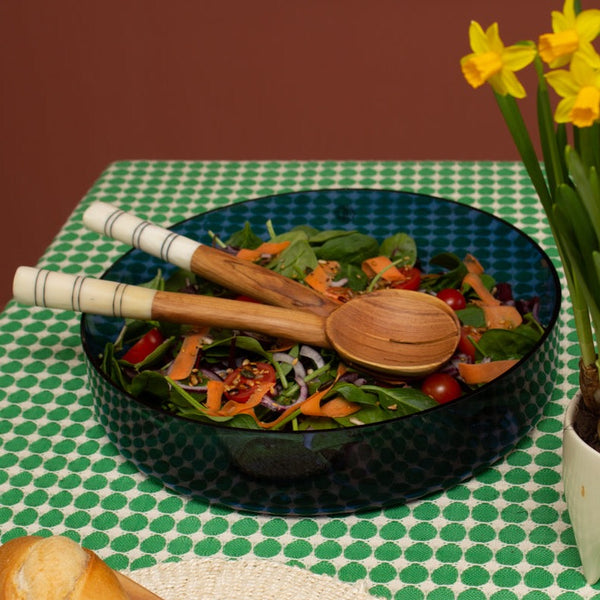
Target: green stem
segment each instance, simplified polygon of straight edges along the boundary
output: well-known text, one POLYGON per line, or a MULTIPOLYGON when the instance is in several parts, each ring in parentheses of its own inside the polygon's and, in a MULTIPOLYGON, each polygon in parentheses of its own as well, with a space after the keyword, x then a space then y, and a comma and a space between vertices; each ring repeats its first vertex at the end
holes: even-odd
POLYGON ((509 95, 501 95, 495 92, 495 95, 498 105, 533 185, 547 214, 551 215, 552 198, 535 150, 515 98, 509 95))
POLYGON ((564 162, 561 160, 564 149, 559 148, 559 142, 555 131, 552 110, 549 97, 548 88, 544 75, 543 64, 539 56, 537 56, 534 63, 538 77, 538 92, 537 97, 538 119, 538 124, 541 144, 546 170, 546 174, 548 178, 550 192, 554 191, 560 184, 564 183, 566 176, 564 169, 564 162))

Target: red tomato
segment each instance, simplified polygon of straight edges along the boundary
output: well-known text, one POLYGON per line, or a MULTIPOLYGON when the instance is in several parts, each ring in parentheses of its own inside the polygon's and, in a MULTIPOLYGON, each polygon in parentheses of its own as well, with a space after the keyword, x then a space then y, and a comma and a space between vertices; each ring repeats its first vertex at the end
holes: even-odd
POLYGON ((240 403, 244 403, 248 401, 252 394, 257 383, 265 382, 274 384, 276 381, 276 374, 274 369, 270 364, 261 362, 248 362, 230 373, 224 381, 225 387, 224 395, 230 400, 234 400, 240 403))
POLYGON ((237 296, 236 296, 235 300, 248 302, 259 303, 261 303, 259 301, 251 297, 244 295, 239 295, 237 296))
POLYGON ((466 306, 466 301, 462 293, 456 289, 450 288, 446 288, 441 290, 437 293, 437 297, 442 300, 455 311, 464 309, 466 306))
POLYGON ((404 280, 397 281, 392 284, 393 288, 399 289, 418 290, 420 286, 421 278, 421 273, 418 268, 410 267, 399 267, 399 269, 404 276, 404 280))
POLYGON ((164 337, 157 328, 153 328, 148 332, 130 348, 122 358, 132 364, 136 364, 142 361, 164 342, 164 337))
POLYGON ((463 392, 457 380, 452 376, 445 373, 434 373, 426 378, 423 382, 421 388, 423 392, 431 397, 437 402, 441 404, 449 402, 461 396, 463 392))
POLYGON ((475 347, 469 338, 469 336, 474 337, 474 328, 467 326, 463 326, 461 329, 460 340, 459 338, 458 349, 459 352, 468 356, 473 360, 475 359, 475 354, 476 352, 475 347))

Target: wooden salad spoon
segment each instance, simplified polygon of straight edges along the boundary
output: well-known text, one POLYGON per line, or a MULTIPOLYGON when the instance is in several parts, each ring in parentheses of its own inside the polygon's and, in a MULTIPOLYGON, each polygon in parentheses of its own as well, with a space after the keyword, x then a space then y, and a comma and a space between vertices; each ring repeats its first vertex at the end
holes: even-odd
POLYGON ((327 317, 287 308, 198 295, 153 290, 145 287, 61 273, 30 267, 18 267, 14 278, 13 293, 16 300, 25 304, 133 319, 167 321, 192 325, 248 330, 324 348, 332 348, 346 361, 370 371, 397 376, 421 376, 434 371, 451 357, 457 346, 460 335, 460 324, 454 312, 446 303, 431 295, 409 290, 382 290, 359 296, 341 305, 327 317))
POLYGON ((311 312, 325 317, 340 305, 295 280, 213 247, 208 246, 142 219, 107 203, 95 201, 84 211, 83 220, 85 226, 96 232, 139 249, 164 261, 194 273, 237 293, 246 295, 269 304, 311 312))

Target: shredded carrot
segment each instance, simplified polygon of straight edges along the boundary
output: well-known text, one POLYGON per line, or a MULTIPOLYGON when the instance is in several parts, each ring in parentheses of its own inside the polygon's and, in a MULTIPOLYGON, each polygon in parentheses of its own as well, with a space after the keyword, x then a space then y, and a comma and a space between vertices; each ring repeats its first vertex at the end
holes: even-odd
POLYGON ((507 305, 497 306, 484 305, 482 308, 484 312, 487 329, 513 329, 519 326, 523 320, 521 315, 515 307, 507 305))
POLYGON ((306 415, 313 416, 320 416, 322 413, 320 403, 324 396, 330 391, 330 386, 324 389, 311 395, 301 406, 301 412, 306 415))
POLYGON ((469 272, 477 275, 481 275, 484 271, 484 269, 476 257, 469 253, 465 257, 463 261, 469 272))
POLYGON ((324 416, 332 418, 338 418, 348 416, 355 413, 360 410, 360 405, 356 403, 351 402, 340 396, 339 396, 327 401, 321 408, 320 416, 324 416))
POLYGON ((330 277, 329 275, 320 263, 313 271, 306 275, 305 280, 304 278, 305 283, 315 290, 323 293, 326 291, 330 281, 330 277))
POLYGON ((233 416, 243 413, 253 413, 253 409, 258 405, 266 394, 271 390, 273 383, 265 382, 258 382, 247 402, 241 403, 234 400, 229 400, 221 405, 221 401, 225 386, 222 382, 214 381, 216 382, 209 381, 207 385, 208 386, 207 395, 207 408, 210 414, 214 416, 233 416))
POLYGON ((216 414, 219 409, 220 409, 221 405, 222 398, 225 388, 224 382, 215 380, 209 380, 207 384, 207 393, 206 406, 208 410, 216 414))
POLYGON ((321 261, 314 270, 305 277, 304 282, 318 292, 325 293, 339 270, 340 264, 336 261, 321 261))
POLYGON ((201 331, 192 333, 184 337, 180 350, 174 360, 169 372, 169 377, 176 381, 180 381, 189 377, 196 363, 197 357, 204 337, 206 336, 208 329, 204 329, 201 331))
POLYGON ((318 404, 323 397, 333 386, 337 381, 347 370, 343 364, 339 364, 335 380, 326 388, 306 398, 303 403, 299 405, 297 404, 291 406, 284 410, 275 420, 268 422, 259 421, 254 412, 250 413, 261 428, 269 429, 274 427, 286 419, 300 408, 302 410, 306 403, 313 402, 316 395, 318 404))
POLYGON ((467 384, 473 385, 486 383, 500 376, 513 366, 519 362, 515 359, 509 359, 480 363, 471 364, 467 363, 458 363, 459 374, 467 384))
POLYGON ((407 279, 402 273, 392 262, 389 257, 381 255, 367 259, 361 263, 361 269, 370 279, 381 273, 381 278, 389 282, 393 282, 407 279))
POLYGON ((324 389, 313 394, 307 398, 300 408, 303 414, 309 416, 315 416, 338 417, 346 416, 355 412, 360 408, 357 404, 348 401, 341 397, 337 397, 330 400, 325 405, 321 406, 321 401, 324 397, 331 389, 335 383, 346 370, 345 366, 339 365, 335 381, 329 386, 324 389), (335 402, 330 408, 326 408, 331 402, 335 402))
POLYGON ((463 284, 467 284, 472 287, 479 297, 484 305, 494 306, 498 306, 502 303, 493 296, 491 292, 484 285, 479 274, 468 272, 463 279, 463 284))
POLYGON ((237 257, 246 260, 255 261, 261 258, 262 256, 267 255, 273 256, 278 254, 284 250, 290 245, 291 241, 284 241, 282 242, 263 242, 261 245, 254 249, 241 248, 237 253, 237 257))

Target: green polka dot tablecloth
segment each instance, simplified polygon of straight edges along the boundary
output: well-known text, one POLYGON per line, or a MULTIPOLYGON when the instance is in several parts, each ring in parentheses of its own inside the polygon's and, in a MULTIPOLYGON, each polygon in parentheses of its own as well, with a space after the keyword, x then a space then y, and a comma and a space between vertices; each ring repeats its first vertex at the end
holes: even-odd
MULTIPOLYGON (((0 542, 22 535, 65 534, 98 553, 111 567, 131 571, 172 561, 192 559, 266 559, 359 585, 375 597, 413 600, 517 600, 600 598, 600 587, 585 584, 562 491, 561 474, 562 420, 567 401, 577 390, 577 351, 570 312, 564 307, 561 321, 562 367, 555 375, 556 387, 537 426, 510 455, 467 482, 407 505, 364 513, 324 517, 285 517, 242 513, 178 495, 142 474, 116 450, 95 418, 79 336, 79 317, 71 312, 24 307, 11 301, 0 317, 0 542)), ((234 162, 135 161, 113 163, 100 176, 42 256, 38 266, 97 277, 128 248, 84 229, 80 217, 91 200, 105 200, 166 226, 202 212, 239 201, 281 192, 325 188, 372 188, 413 191, 452 199, 490 212, 518 226, 539 243, 556 262, 558 254, 524 169, 518 163, 392 162, 234 162)))

